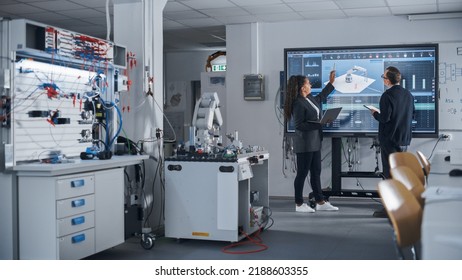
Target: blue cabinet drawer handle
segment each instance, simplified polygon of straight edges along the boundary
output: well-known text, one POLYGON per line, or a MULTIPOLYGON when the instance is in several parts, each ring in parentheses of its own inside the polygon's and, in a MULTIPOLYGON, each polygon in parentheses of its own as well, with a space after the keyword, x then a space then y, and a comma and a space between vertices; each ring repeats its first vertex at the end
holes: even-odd
POLYGON ((80 235, 73 236, 72 239, 72 243, 79 243, 85 241, 85 234, 78 234, 80 235))
POLYGON ((82 216, 74 218, 71 220, 72 225, 77 225, 86 223, 85 222, 85 216, 82 216))
POLYGON ((71 181, 71 187, 73 188, 77 187, 81 187, 85 185, 85 183, 84 179, 79 179, 81 180, 77 180, 71 181))
POLYGON ((72 201, 72 207, 80 207, 85 205, 85 199, 78 199, 80 200, 76 200, 72 201))

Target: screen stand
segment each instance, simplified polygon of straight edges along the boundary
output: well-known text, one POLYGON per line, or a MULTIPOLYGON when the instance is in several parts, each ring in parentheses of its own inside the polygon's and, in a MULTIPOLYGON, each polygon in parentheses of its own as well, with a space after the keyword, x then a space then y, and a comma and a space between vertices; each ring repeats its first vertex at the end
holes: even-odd
POLYGON ((332 196, 359 197, 379 197, 376 190, 346 190, 342 189, 342 178, 350 177, 351 178, 383 178, 382 172, 370 172, 354 171, 342 172, 342 140, 339 136, 331 138, 332 142, 332 189, 327 191, 322 191, 327 197, 332 196))

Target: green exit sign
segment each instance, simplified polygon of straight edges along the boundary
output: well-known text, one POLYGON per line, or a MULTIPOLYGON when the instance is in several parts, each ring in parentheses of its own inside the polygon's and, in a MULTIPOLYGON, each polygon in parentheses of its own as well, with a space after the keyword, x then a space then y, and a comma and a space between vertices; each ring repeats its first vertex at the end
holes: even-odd
POLYGON ((226 71, 226 65, 212 65, 212 72, 222 71, 226 71))

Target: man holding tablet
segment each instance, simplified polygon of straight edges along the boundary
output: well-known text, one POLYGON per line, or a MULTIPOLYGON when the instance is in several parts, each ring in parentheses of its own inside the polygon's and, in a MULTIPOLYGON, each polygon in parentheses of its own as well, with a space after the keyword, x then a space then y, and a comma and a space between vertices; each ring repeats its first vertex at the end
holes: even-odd
POLYGON ((384 81, 384 85, 388 88, 381 96, 378 109, 374 107, 369 108, 374 118, 379 122, 378 137, 380 143, 383 173, 385 178, 390 178, 390 167, 388 159, 390 154, 396 152, 401 152, 406 151, 411 142, 412 134, 412 123, 415 113, 414 98, 409 91, 400 85, 401 79, 401 74, 398 68, 389 65, 382 76, 384 81))

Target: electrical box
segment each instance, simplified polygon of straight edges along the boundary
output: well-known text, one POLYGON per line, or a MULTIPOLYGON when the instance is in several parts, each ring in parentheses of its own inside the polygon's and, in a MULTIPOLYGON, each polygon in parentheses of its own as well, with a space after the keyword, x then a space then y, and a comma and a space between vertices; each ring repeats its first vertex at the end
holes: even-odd
POLYGON ((128 91, 128 86, 129 82, 128 81, 128 77, 124 75, 118 74, 116 74, 115 77, 115 81, 114 90, 115 92, 128 91))
POLYGON ((249 75, 244 75, 244 99, 247 100, 265 100, 264 83, 263 75, 259 74, 247 74, 249 75))
POLYGON ((18 19, 10 22, 10 29, 11 33, 15 36, 11 36, 10 43, 10 50, 32 50, 45 51, 52 48, 54 42, 47 37, 51 34, 47 34, 46 29, 47 29, 46 25, 23 19, 18 19))
POLYGON ((56 59, 68 58, 83 61, 84 63, 97 61, 106 62, 110 62, 112 67, 115 53, 117 54, 118 64, 124 64, 126 51, 124 47, 116 46, 117 50, 114 50, 114 43, 94 37, 32 21, 24 19, 15 19, 10 22, 10 32, 15 35, 10 37, 10 50, 25 52, 32 52, 36 55, 41 56, 45 53, 49 55, 53 54, 57 55, 56 59))

